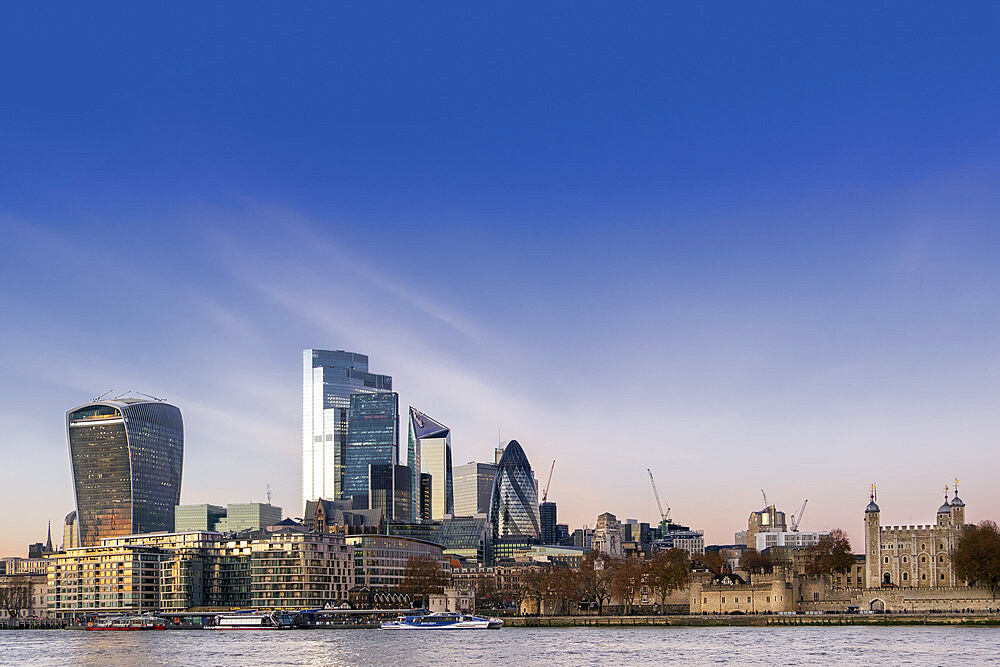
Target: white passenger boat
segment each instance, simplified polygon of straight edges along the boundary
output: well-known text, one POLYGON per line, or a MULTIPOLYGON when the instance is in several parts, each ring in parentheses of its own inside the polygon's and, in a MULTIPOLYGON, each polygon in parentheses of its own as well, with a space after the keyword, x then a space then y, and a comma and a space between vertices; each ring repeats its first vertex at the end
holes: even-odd
POLYGON ((400 616, 396 621, 382 622, 381 629, 439 630, 456 629, 500 629, 503 625, 503 621, 498 618, 488 618, 452 612, 440 612, 429 614, 410 616, 400 616))
POLYGON ((267 613, 255 612, 253 613, 236 613, 217 616, 215 625, 205 626, 210 630, 273 630, 290 629, 294 627, 294 618, 290 614, 275 612, 267 613))
POLYGON ((153 630, 165 630, 165 624, 164 619, 148 614, 140 615, 124 615, 104 618, 92 622, 85 628, 89 631, 130 631, 153 630))

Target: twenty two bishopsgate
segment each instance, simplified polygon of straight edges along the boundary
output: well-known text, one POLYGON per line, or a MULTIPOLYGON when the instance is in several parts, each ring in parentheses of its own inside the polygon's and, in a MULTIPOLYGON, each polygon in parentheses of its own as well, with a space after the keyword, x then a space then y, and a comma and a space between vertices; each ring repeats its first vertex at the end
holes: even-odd
POLYGON ((174 508, 180 501, 183 454, 183 421, 179 408, 161 401, 127 398, 118 400, 95 401, 67 411, 67 432, 74 483, 79 531, 79 545, 98 546, 103 538, 160 531, 172 531, 174 527, 174 508))
POLYGON ((303 351, 303 503, 320 498, 337 499, 344 497, 344 479, 347 456, 348 424, 352 394, 392 392, 392 380, 391 376, 374 374, 368 371, 368 359, 366 355, 340 350, 333 351, 309 349, 303 351))

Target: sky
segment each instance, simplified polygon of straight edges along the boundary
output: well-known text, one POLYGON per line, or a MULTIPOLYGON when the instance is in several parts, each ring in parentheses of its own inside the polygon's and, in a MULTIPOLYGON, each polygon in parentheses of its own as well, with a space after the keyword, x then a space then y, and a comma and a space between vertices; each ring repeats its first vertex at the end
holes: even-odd
POLYGON ((931 523, 946 485, 958 476, 970 521, 1000 516, 1000 347, 1000 88, 999 9, 994 3, 800 3, 683 5, 676 3, 178 3, 57 3, 12 4, 0 9, 0 497, 4 505, 0 554, 23 555, 51 521, 58 546, 63 518, 74 506, 64 413, 110 390, 151 393, 180 407, 186 424, 182 503, 264 501, 267 485, 288 516, 301 515, 301 350, 346 349, 369 354, 371 371, 392 375, 401 401, 452 427, 455 463, 490 459, 498 437, 521 442, 541 483, 556 460, 549 496, 570 528, 594 525, 599 512, 655 523, 658 514, 646 471, 650 467, 675 521, 706 531, 706 542, 728 544, 766 497, 791 515, 808 498, 802 530, 845 528, 859 551, 869 484, 877 482, 884 524, 931 523))

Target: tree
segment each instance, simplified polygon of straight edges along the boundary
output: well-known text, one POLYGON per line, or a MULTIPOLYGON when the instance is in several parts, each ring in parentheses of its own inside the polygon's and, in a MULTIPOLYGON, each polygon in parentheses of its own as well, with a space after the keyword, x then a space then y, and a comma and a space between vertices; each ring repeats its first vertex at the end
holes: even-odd
POLYGON ((488 609, 496 608, 499 602, 496 581, 493 576, 481 576, 476 578, 475 589, 476 603, 479 608, 488 609))
POLYGON ((407 562, 401 587, 402 591, 409 594, 414 601, 419 600, 427 606, 429 596, 433 594, 441 594, 448 583, 449 578, 442 568, 440 562, 427 556, 413 556, 407 562))
POLYGON ((613 576, 619 560, 605 555, 590 552, 582 559, 578 581, 581 591, 582 600, 596 602, 598 606, 598 615, 602 614, 604 605, 611 601, 613 576))
POLYGON ((768 554, 763 554, 754 549, 747 549, 743 554, 740 561, 740 567, 752 575, 768 573, 772 572, 774 567, 774 559, 768 554))
POLYGON ((673 591, 680 589, 688 583, 690 568, 690 561, 687 551, 675 548, 664 551, 658 552, 648 566, 648 581, 659 600, 661 612, 665 612, 665 601, 673 591))
POLYGON ((20 616, 22 611, 31 609, 32 591, 31 581, 23 580, 19 577, 13 577, 0 583, 0 607, 11 619, 20 616))
POLYGON ((622 600, 625 614, 628 615, 631 611, 645 574, 645 563, 636 559, 625 559, 617 564, 612 575, 612 589, 622 600))
POLYGON ((956 575, 971 586, 979 586, 989 589, 994 600, 1000 588, 1000 530, 994 521, 985 520, 976 525, 966 525, 952 556, 956 575))
POLYGON ((560 607, 568 614, 572 615, 572 606, 568 603, 572 600, 579 599, 579 578, 576 572, 566 567, 551 567, 545 576, 545 586, 546 596, 557 601, 556 612, 560 607))
POLYGON ((817 545, 809 548, 805 570, 808 575, 826 575, 836 573, 847 573, 854 563, 854 559, 849 538, 843 529, 833 529, 830 534, 821 536, 817 545))
POLYGON ((721 556, 718 551, 710 551, 696 557, 696 565, 708 570, 717 575, 722 573, 727 569, 727 565, 721 556))

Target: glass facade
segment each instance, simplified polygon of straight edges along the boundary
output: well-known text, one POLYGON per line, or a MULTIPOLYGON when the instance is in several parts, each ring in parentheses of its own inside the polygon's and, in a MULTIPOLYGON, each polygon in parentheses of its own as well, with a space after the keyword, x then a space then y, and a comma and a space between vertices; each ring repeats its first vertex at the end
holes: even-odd
POLYGON ((409 445, 414 451, 413 461, 419 461, 419 473, 431 475, 430 510, 429 519, 440 520, 446 514, 454 514, 454 499, 450 432, 450 428, 422 413, 411 406, 409 412, 409 437, 413 442, 409 445))
POLYGON ((408 521, 410 516, 411 494, 411 477, 407 466, 391 464, 371 464, 369 468, 369 486, 368 493, 370 509, 382 509, 386 519, 392 521, 408 521))
POLYGON ((465 465, 453 467, 454 507, 454 516, 473 516, 477 514, 488 514, 492 489, 497 469, 496 464, 471 462, 465 465))
POLYGON ((539 509, 533 473, 524 451, 516 440, 511 440, 506 446, 500 459, 492 493, 489 517, 492 525, 494 545, 504 541, 517 542, 528 541, 537 542, 541 537, 539 509))
POLYGON ((228 532, 238 532, 248 530, 259 530, 279 523, 282 519, 282 508, 265 503, 235 503, 227 505, 225 527, 228 532))
POLYGON ((174 507, 179 503, 183 455, 183 425, 180 409, 163 402, 126 399, 115 401, 100 401, 67 412, 67 429, 77 506, 77 516, 81 546, 97 546, 104 537, 174 530, 174 507))
POLYGON ((556 526, 557 522, 557 507, 555 502, 544 502, 539 505, 539 509, 541 532, 541 543, 547 545, 553 545, 558 543, 558 535, 556 526))
POLYGON ((338 499, 343 497, 343 480, 351 394, 392 391, 392 377, 368 373, 368 359, 366 355, 340 350, 335 351, 308 349, 303 351, 303 503, 320 498, 338 499))
POLYGON ((373 464, 393 465, 398 463, 399 422, 398 417, 398 395, 392 392, 372 394, 355 394, 351 396, 344 471, 343 496, 367 495, 369 488, 369 466, 373 464))
POLYGON ((228 511, 224 507, 207 504, 200 504, 196 505, 178 505, 175 509, 174 532, 195 531, 214 531, 219 530, 219 522, 226 517, 228 511))

